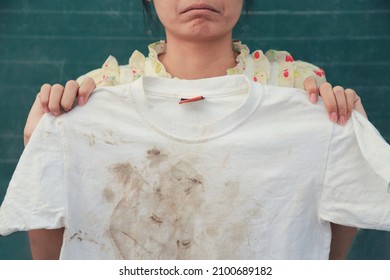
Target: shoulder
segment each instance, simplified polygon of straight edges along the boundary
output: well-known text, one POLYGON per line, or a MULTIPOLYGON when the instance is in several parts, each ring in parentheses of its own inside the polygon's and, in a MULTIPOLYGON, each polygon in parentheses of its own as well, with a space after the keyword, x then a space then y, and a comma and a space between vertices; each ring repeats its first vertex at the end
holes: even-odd
POLYGON ((273 101, 274 102, 280 101, 281 102, 295 102, 310 103, 307 99, 305 91, 298 88, 294 88, 279 86, 270 85, 267 85, 263 86, 264 96, 268 99, 273 101))
POLYGON ((288 115, 297 114, 310 117, 310 118, 323 120, 330 123, 327 117, 326 109, 320 97, 317 104, 313 104, 308 100, 307 95, 305 91, 298 88, 287 87, 267 85, 263 85, 262 88, 263 93, 262 102, 262 106, 271 106, 275 112, 282 112, 288 115))
POLYGON ((269 60, 271 64, 273 76, 271 79, 274 83, 276 85, 299 88, 304 90, 304 80, 309 77, 313 77, 317 80, 317 84, 320 84, 326 81, 325 73, 323 69, 313 64, 303 61, 295 59, 293 55, 286 51, 269 50, 264 54, 269 60))
MULTIPOLYGON (((60 127, 67 128, 76 127, 80 125, 93 127, 97 123, 105 122, 105 120, 114 120, 120 112, 125 112, 129 107, 130 102, 129 97, 129 84, 124 84, 122 85, 108 86, 100 87, 94 90, 86 104, 82 106, 77 106, 71 110, 71 111, 54 118, 57 124, 61 124, 60 127)), ((51 114, 47 114, 49 118, 51 117, 51 114)))
POLYGON ((113 86, 123 84, 129 83, 137 79, 144 74, 145 63, 146 57, 140 52, 135 49, 129 59, 129 64, 125 65, 119 65, 118 60, 114 56, 110 55, 104 62, 100 68, 91 71, 79 77, 77 81, 80 85, 85 77, 89 77, 93 79, 97 87, 113 86))
MULTIPOLYGON (((304 80, 309 77, 313 77, 317 80, 317 84, 320 84, 326 81, 325 72, 323 69, 313 64, 300 60, 296 60, 292 54, 288 51, 271 49, 263 53, 263 51, 257 49, 251 53, 247 47, 242 54, 245 55, 253 61, 254 70, 253 77, 254 81, 259 83, 277 86, 290 87, 304 89, 304 80)), ((238 50, 240 46, 244 46, 239 41, 235 47, 238 50)))

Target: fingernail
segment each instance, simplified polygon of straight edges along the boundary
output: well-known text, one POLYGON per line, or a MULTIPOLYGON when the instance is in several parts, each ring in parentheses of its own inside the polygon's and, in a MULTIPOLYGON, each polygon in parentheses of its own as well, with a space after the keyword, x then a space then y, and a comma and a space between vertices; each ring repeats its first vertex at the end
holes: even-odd
POLYGON ((317 95, 315 94, 311 94, 310 98, 310 102, 314 104, 317 102, 317 95))
POLYGON ((49 113, 49 111, 48 107, 44 107, 43 109, 45 113, 49 113))
POLYGON ((332 112, 330 116, 330 121, 333 123, 337 123, 337 118, 338 120, 337 114, 334 112, 332 112))
POLYGON ((340 125, 344 126, 346 124, 346 120, 344 116, 340 116, 340 117, 339 121, 340 125))
POLYGON ((81 96, 79 97, 78 98, 78 105, 82 106, 83 105, 85 104, 85 98, 81 96))

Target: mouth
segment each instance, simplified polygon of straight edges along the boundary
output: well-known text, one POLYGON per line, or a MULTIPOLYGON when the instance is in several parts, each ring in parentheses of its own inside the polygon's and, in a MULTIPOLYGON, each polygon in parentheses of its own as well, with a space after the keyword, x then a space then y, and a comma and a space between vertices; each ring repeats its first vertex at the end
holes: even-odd
POLYGON ((211 6, 204 4, 194 4, 186 8, 182 11, 179 13, 182 14, 193 11, 208 11, 217 13, 221 13, 218 10, 211 6))

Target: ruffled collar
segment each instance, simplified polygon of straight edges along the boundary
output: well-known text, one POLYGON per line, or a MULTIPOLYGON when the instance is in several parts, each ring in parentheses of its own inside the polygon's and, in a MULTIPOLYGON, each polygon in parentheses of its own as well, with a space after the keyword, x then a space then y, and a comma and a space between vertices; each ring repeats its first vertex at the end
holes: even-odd
MULTIPOLYGON (((148 60, 151 65, 148 66, 155 71, 153 74, 162 77, 172 78, 171 74, 167 72, 163 64, 158 59, 159 55, 165 53, 167 48, 167 44, 165 40, 160 40, 160 41, 153 43, 148 46, 149 52, 148 60)), ((232 46, 235 51, 239 53, 239 54, 236 58, 237 65, 234 67, 227 70, 228 75, 240 74, 244 74, 247 67, 247 62, 250 57, 250 51, 248 47, 239 41, 233 41, 232 46)))

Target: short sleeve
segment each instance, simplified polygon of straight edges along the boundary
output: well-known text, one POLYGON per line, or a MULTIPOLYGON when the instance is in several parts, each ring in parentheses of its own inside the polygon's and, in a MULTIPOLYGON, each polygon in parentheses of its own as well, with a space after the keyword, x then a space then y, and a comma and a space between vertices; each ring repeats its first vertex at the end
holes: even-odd
POLYGON ((109 56, 105 62, 103 64, 101 68, 93 70, 81 76, 76 80, 79 85, 81 85, 83 81, 86 77, 92 78, 94 81, 97 87, 110 86, 112 86, 120 84, 120 68, 118 63, 115 57, 111 56, 109 56))
POLYGON ((24 231, 34 229, 50 229, 61 228, 65 226, 65 195, 63 147, 59 132, 58 125, 60 121, 60 117, 56 118, 46 113, 41 120, 34 132, 28 144, 25 148, 18 163, 9 185, 3 202, 0 208, 0 235, 7 235, 17 231, 24 231))
POLYGON ((355 111, 352 115, 352 121, 348 122, 345 128, 335 125, 333 134, 329 149, 325 179, 320 202, 319 217, 323 220, 333 222, 338 224, 362 228, 382 230, 390 230, 390 194, 389 190, 390 176, 390 147, 375 128, 362 116, 355 111))
POLYGON ((326 82, 326 78, 325 71, 321 68, 309 63, 303 61, 299 61, 299 60, 294 62, 295 66, 294 73, 294 87, 297 88, 304 89, 304 81, 309 77, 314 77, 317 83, 317 85, 321 85, 322 83, 326 82))
POLYGON ((143 54, 136 50, 134 51, 129 59, 129 65, 119 65, 117 60, 114 56, 109 56, 103 64, 101 68, 93 70, 81 76, 76 80, 79 85, 81 85, 85 78, 88 77, 93 79, 95 83, 97 88, 107 86, 113 86, 117 85, 130 83, 136 80, 145 74, 145 67, 146 59, 143 54))
POLYGON ((319 85, 326 81, 325 73, 324 70, 312 64, 298 60, 295 60, 291 54, 285 51, 269 50, 265 54, 269 61, 271 65, 271 73, 269 81, 269 84, 278 86, 299 88, 300 89, 304 89, 304 82, 306 78, 310 77, 314 77, 319 85))

